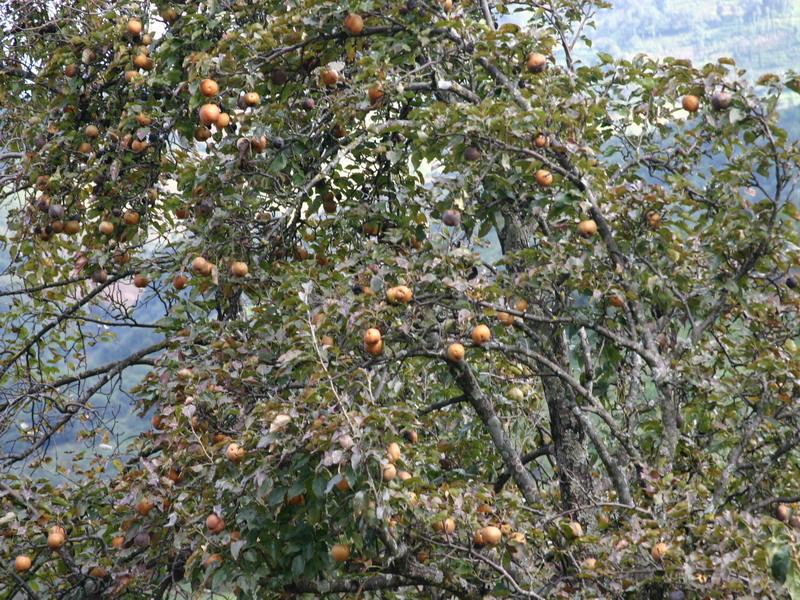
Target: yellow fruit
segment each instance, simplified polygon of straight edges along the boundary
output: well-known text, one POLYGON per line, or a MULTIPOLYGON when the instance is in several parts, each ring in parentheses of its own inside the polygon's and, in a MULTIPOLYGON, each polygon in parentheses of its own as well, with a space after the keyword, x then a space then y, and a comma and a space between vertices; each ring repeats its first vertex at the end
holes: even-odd
POLYGON ((143 28, 142 22, 138 19, 130 19, 127 23, 127 31, 130 35, 134 36, 138 36, 142 32, 143 28))
POLYGON ((526 62, 526 66, 529 72, 534 73, 540 73, 545 69, 547 60, 546 56, 542 54, 533 52, 529 54, 526 62))
POLYGON ((332 547, 330 552, 332 559, 336 562, 344 562, 348 560, 350 556, 350 550, 348 546, 343 544, 337 544, 332 547))
POLYGON ((459 362, 464 359, 465 353, 465 349, 463 345, 459 343, 453 343, 448 346, 447 351, 447 357, 449 361, 455 362, 459 362))
POLYGON ((126 211, 123 218, 124 222, 128 225, 137 225, 140 221, 141 217, 139 213, 135 211, 126 211))
POLYGON ((387 454, 390 462, 393 464, 400 459, 401 455, 401 451, 400 447, 395 441, 389 444, 387 450, 387 454))
POLYGON ((142 499, 137 503, 136 507, 136 511, 139 515, 143 516, 147 516, 154 507, 154 503, 148 499, 142 499))
POLYGON ((111 235, 114 231, 114 224, 108 221, 102 221, 98 228, 100 232, 104 235, 111 235))
POLYGON ((596 234, 598 229, 595 221, 590 219, 581 221, 578 225, 578 231, 580 235, 587 238, 592 236, 596 234))
POLYGON ((209 275, 214 267, 204 257, 199 256, 192 260, 192 268, 194 272, 200 275, 209 275))
POLYGON ((65 543, 65 536, 63 533, 52 531, 48 534, 47 543, 48 547, 52 550, 56 550, 62 547, 65 543))
POLYGON ((226 458, 230 461, 234 463, 238 463, 243 459, 245 455, 245 451, 242 447, 235 443, 230 443, 225 451, 226 458))
POLYGON ((363 341, 366 346, 370 346, 378 344, 382 338, 380 331, 376 328, 369 328, 364 335, 363 341))
POLYGON ((230 273, 235 277, 243 277, 247 275, 249 271, 248 265, 246 263, 239 261, 234 261, 230 266, 230 273))
POLYGON ((322 70, 321 77, 323 84, 330 87, 335 86, 338 82, 339 77, 338 73, 334 70, 330 69, 322 70))
POLYGON ((363 31, 364 25, 363 18, 359 15, 354 13, 350 13, 344 20, 343 24, 345 29, 349 34, 354 35, 359 35, 363 31))
POLYGON ((384 466, 382 473, 382 477, 384 481, 390 481, 394 479, 397 475, 397 471, 395 466, 391 463, 384 466))
POLYGON ((496 545, 501 541, 502 533, 500 529, 494 526, 488 526, 480 530, 481 535, 485 543, 492 546, 496 545))
POLYGON ((456 528, 456 523, 454 519, 449 517, 441 521, 434 523, 434 528, 436 531, 448 534, 452 534, 456 528))
POLYGON ((537 184, 543 187, 550 187, 553 183, 553 177, 552 173, 544 169, 540 169, 535 172, 534 176, 537 184))
POLYGON ((32 562, 31 558, 25 555, 20 555, 15 558, 15 568, 16 572, 20 573, 28 571, 32 567, 32 562))
POLYGON ((69 220, 64 223, 64 232, 69 235, 77 234, 80 230, 80 223, 75 220, 69 220))
POLYGON ((471 338, 474 343, 480 345, 487 343, 491 340, 492 335, 490 330, 487 326, 483 324, 479 324, 472 330, 471 334, 471 338))
POLYGON ((216 123, 221 113, 220 109, 217 105, 208 103, 201 106, 198 113, 200 121, 206 126, 209 126, 216 123))
POLYGON ((217 95, 219 91, 219 87, 216 81, 212 79, 204 79, 200 82, 199 89, 202 95, 206 97, 212 97, 217 95))
POLYGON ((497 315, 498 320, 505 326, 509 326, 513 325, 514 321, 514 317, 508 313, 500 311, 497 315))
POLYGON ((684 96, 682 100, 682 107, 687 111, 691 113, 697 112, 699 110, 700 102, 699 98, 697 96, 689 94, 684 96))
POLYGON ((219 116, 215 125, 219 129, 223 129, 229 126, 231 121, 229 114, 222 112, 219 116))
POLYGON ((669 548, 667 544, 663 542, 658 542, 660 543, 655 544, 651 550, 651 555, 654 561, 661 561, 667 553, 669 548))
POLYGON ((244 101, 247 107, 254 107, 259 105, 261 100, 259 94, 255 92, 249 92, 244 95, 244 101))

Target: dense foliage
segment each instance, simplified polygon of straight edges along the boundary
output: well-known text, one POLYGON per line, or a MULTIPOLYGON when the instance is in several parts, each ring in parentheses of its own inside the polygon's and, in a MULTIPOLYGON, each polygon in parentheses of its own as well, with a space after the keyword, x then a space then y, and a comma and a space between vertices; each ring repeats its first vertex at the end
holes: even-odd
POLYGON ((800 149, 776 123, 779 98, 800 86, 797 75, 765 75, 753 86, 729 59, 699 67, 679 59, 579 60, 602 0, 497 3, 489 0, 334 3, 316 0, 217 0, 141 3, 122 0, 14 1, 5 15, 0 49, 0 182, 7 221, 0 340, 1 517, 0 592, 7 598, 201 597, 204 589, 235 599, 333 593, 378 597, 540 597, 723 598, 800 596, 795 502, 800 502, 800 366, 796 269, 800 262, 796 189, 800 149), (153 426, 129 444, 119 437, 112 408, 128 392, 153 426), (69 457, 52 455, 51 442, 67 434, 83 448, 69 457), (131 369, 145 376, 128 390, 131 369))

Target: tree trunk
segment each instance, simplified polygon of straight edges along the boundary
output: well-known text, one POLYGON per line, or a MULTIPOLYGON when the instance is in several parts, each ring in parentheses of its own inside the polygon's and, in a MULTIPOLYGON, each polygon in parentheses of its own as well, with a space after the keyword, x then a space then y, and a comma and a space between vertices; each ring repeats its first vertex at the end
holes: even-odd
MULTIPOLYGON (((576 403, 574 391, 544 365, 540 365, 542 374, 541 379, 549 414, 553 453, 557 465, 562 505, 565 510, 570 510, 586 504, 591 491, 591 480, 589 469, 586 436, 580 423, 572 410, 576 403)), ((504 254, 528 247, 531 233, 521 221, 513 205, 503 212, 505 224, 499 234, 500 245, 504 254)), ((544 349, 551 358, 566 370, 571 369, 568 353, 561 327, 541 326, 536 329, 541 332, 547 341, 548 347, 544 349)))

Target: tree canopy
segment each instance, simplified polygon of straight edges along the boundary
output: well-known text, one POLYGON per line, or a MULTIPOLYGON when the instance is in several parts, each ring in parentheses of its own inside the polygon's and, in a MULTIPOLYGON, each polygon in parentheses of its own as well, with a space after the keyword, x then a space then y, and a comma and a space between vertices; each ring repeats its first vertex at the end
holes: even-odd
POLYGON ((687 598, 800 597, 799 547, 800 375, 797 271, 800 261, 797 192, 800 147, 777 124, 781 96, 800 90, 798 74, 764 75, 755 83, 728 58, 700 67, 680 58, 618 58, 591 51, 592 25, 604 0, 493 1, 154 0, 12 0, 1 21, 0 100, 3 277, 0 289, 0 498, 0 593, 5 598, 270 598, 328 594, 379 598, 687 598), (129 438, 119 424, 132 411, 151 420, 146 430, 129 438))

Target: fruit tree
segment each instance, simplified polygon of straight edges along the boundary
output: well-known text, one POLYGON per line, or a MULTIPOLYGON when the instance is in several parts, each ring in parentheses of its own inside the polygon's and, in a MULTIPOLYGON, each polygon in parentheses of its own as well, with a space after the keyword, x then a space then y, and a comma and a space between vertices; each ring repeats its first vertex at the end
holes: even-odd
POLYGON ((0 300, 0 595, 4 598, 265 598, 331 594, 395 598, 667 598, 800 597, 800 354, 798 350, 800 215, 796 207, 800 148, 779 125, 781 99, 800 89, 795 72, 751 78, 728 59, 701 66, 677 58, 617 58, 590 50, 594 15, 611 7, 603 0, 443 0, 325 2, 318 0, 8 0, 0 20, 0 183, 3 219, 0 300))

